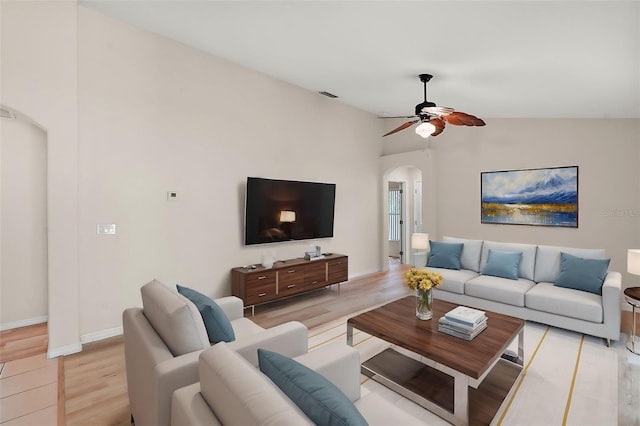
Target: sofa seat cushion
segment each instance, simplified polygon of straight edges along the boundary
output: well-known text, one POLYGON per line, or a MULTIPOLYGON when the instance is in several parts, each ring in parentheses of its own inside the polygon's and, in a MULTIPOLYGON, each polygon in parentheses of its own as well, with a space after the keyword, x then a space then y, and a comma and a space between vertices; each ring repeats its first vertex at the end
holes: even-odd
POLYGON ((492 276, 482 275, 468 281, 465 285, 465 294, 471 296, 511 305, 525 307, 525 294, 536 284, 532 281, 522 278, 515 280, 492 276))
POLYGON ((144 315, 174 356, 179 356, 188 353, 208 348, 210 345, 206 330, 201 316, 195 305, 183 296, 173 291, 157 280, 153 280, 142 287, 141 291, 144 315))
POLYGON ((199 362, 200 392, 221 423, 227 425, 307 425, 311 424, 308 418, 263 374, 237 353, 230 349, 225 342, 221 342, 201 353, 199 362))
POLYGON ((231 321, 231 325, 237 340, 243 338, 241 337, 257 334, 265 330, 264 328, 255 323, 249 319, 244 317, 231 321))
POLYGON ((437 268, 427 267, 429 271, 437 272, 441 274, 443 279, 441 284, 438 289, 459 294, 465 294, 465 283, 471 279, 478 276, 478 273, 468 270, 460 269, 462 270, 454 270, 442 268, 437 268))
POLYGON ((555 286, 553 283, 542 282, 537 284, 526 294, 525 303, 527 308, 597 323, 601 323, 603 319, 602 297, 596 294, 572 289, 555 286))

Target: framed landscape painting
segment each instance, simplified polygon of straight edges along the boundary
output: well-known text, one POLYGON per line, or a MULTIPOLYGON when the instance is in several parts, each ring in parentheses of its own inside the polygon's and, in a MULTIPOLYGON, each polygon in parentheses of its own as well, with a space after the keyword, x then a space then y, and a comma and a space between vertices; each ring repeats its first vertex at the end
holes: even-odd
POLYGON ((481 223, 531 225, 570 227, 578 228, 578 166, 506 171, 481 172, 481 223))

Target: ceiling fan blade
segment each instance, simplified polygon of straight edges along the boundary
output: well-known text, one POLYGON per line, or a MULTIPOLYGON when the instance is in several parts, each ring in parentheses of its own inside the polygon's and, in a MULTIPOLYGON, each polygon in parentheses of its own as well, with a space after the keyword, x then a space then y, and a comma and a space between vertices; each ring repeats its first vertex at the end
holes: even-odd
POLYGON ((434 118, 429 121, 432 125, 434 125, 436 129, 436 130, 430 135, 435 137, 436 136, 440 134, 444 130, 445 126, 445 122, 443 119, 439 118, 434 118))
POLYGON ((454 125, 477 126, 484 126, 485 122, 481 119, 472 115, 463 112, 455 111, 441 118, 450 124, 454 125))
POLYGON ((420 120, 412 120, 414 121, 409 121, 404 123, 398 127, 383 135, 383 137, 396 133, 409 127, 418 122, 420 120))
POLYGON ((377 118, 384 119, 395 119, 400 118, 409 119, 417 117, 414 115, 404 115, 402 116, 380 116, 377 118))

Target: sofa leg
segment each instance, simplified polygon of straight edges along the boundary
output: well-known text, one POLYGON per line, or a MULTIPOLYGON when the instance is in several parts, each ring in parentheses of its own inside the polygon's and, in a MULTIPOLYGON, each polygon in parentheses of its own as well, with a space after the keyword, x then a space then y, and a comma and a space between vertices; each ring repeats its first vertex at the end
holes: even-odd
POLYGON ((134 417, 133 419, 133 414, 131 414, 130 417, 130 422, 131 424, 135 424, 134 417))
POLYGON ((606 338, 605 342, 607 347, 609 348, 611 345, 611 343, 610 338, 606 338))

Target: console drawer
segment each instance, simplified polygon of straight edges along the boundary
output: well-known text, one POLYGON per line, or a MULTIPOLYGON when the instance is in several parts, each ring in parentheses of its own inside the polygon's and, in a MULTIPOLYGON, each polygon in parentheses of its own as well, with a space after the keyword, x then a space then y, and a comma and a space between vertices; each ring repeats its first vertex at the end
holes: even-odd
POLYGON ((318 262, 320 263, 307 265, 304 272, 304 281, 305 287, 321 287, 326 285, 326 262, 318 262))
POLYGON ((304 279, 305 276, 303 268, 299 267, 293 267, 278 271, 278 294, 281 296, 285 296, 297 293, 303 289, 304 279))

